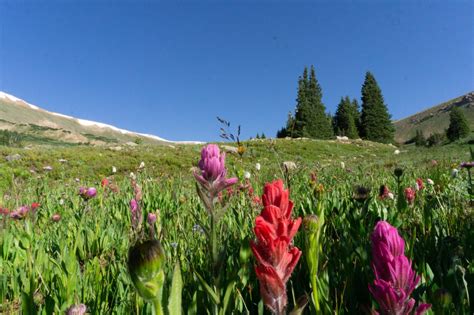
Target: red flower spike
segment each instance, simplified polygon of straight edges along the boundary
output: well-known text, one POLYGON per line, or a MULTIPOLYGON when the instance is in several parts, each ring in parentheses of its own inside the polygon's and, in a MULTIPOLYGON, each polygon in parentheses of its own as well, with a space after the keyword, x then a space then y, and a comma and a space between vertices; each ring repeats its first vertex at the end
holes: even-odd
POLYGON ((257 239, 255 242, 251 241, 251 249, 257 261, 255 271, 260 283, 260 291, 264 304, 275 314, 284 314, 287 302, 286 284, 300 257, 302 252, 297 248, 292 245, 292 239, 298 230, 302 220, 300 217, 295 220, 291 220, 291 213, 293 208, 293 204, 289 199, 289 191, 284 189, 282 180, 278 180, 265 185, 262 199, 264 207, 260 215, 256 218, 254 231, 257 239))

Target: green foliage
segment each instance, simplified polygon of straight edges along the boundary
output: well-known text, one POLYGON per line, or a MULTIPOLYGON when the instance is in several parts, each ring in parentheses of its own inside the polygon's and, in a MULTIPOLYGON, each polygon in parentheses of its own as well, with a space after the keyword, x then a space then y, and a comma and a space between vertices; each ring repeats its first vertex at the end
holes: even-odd
MULTIPOLYGON (((13 209, 19 205, 40 202, 41 208, 21 221, 0 216, 0 314, 63 314, 71 304, 85 303, 90 314, 150 314, 152 310, 135 292, 127 267, 127 258, 132 238, 129 202, 134 194, 128 173, 134 171, 142 190, 143 219, 159 208, 160 240, 167 257, 165 266, 164 311, 175 315, 179 303, 186 314, 212 314, 215 301, 222 305, 221 314, 264 314, 249 243, 254 237, 255 216, 262 210, 245 189, 222 195, 229 203, 218 232, 218 246, 224 258, 219 292, 202 280, 212 278, 209 249, 207 245, 207 214, 195 193, 195 181, 189 169, 199 161, 199 146, 153 147, 141 146, 121 153, 92 147, 15 149, 1 148, 0 155, 19 153, 23 159, 12 162, 1 161, 1 169, 10 174, 9 184, 1 191, 0 206, 13 209), (80 185, 98 187, 98 197, 85 202, 76 194, 80 185), (100 188, 99 182, 105 175, 117 189, 100 188), (45 164, 53 165, 53 172, 44 172, 39 170, 45 164), (52 222, 51 217, 55 212, 61 215, 61 222, 52 222), (22 170, 27 176, 22 178, 11 175, 22 170), (58 163, 59 157, 69 160, 65 165, 58 163), (147 165, 144 169, 137 169, 141 160, 147 165), (117 165, 118 172, 112 175, 110 168, 117 165), (33 166, 38 170, 35 174, 28 172, 33 166), (80 177, 81 182, 76 184, 75 177, 80 177), (176 274, 180 270, 181 282, 176 274)), ((261 195, 264 183, 282 176, 281 161, 294 160, 298 166, 287 182, 294 205, 293 217, 318 216, 316 234, 308 235, 300 228, 293 243, 304 252, 288 284, 289 311, 299 304, 296 299, 305 294, 316 295, 323 313, 353 314, 370 307, 372 302, 367 286, 373 279, 370 250, 370 234, 377 220, 385 219, 398 228, 406 243, 406 253, 413 262, 413 267, 423 280, 415 291, 414 298, 433 304, 436 313, 455 314, 471 313, 474 288, 474 212, 468 201, 466 173, 462 171, 455 179, 450 176, 452 165, 470 158, 465 147, 458 144, 432 148, 406 148, 402 154, 395 156, 391 147, 375 143, 357 142, 346 144, 314 140, 265 140, 245 143, 249 150, 242 159, 236 155, 227 154, 228 176, 237 176, 247 169, 252 175, 249 181, 257 195, 261 195), (401 204, 397 209, 397 182, 393 175, 394 165, 403 165, 404 174, 400 179, 400 189, 412 186, 415 178, 432 178, 435 184, 417 192, 414 205, 401 204), (357 183, 375 190, 385 183, 395 195, 394 199, 381 200, 373 192, 363 201, 354 200, 353 188, 357 183), (255 162, 263 164, 260 172, 254 169, 255 162), (317 254, 317 261, 308 256, 309 251, 317 254), (314 182, 309 181, 311 171, 316 173, 314 182), (316 284, 310 281, 317 271, 316 284), (438 161, 436 167, 431 164, 432 158, 438 161), (342 160, 347 168, 339 167, 342 160), (314 294, 312 287, 320 288, 314 294)), ((309 301, 304 314, 316 314, 315 302, 309 301)))
POLYGON ((330 120, 325 112, 326 108, 322 102, 322 90, 316 78, 315 69, 311 66, 309 77, 307 66, 304 70, 303 75, 299 77, 298 83, 297 102, 294 118, 290 113, 288 118, 286 127, 278 132, 277 137, 305 137, 317 139, 328 139, 333 136, 333 132, 330 120))
POLYGON ((414 138, 414 142, 416 146, 425 146, 426 144, 426 139, 425 139, 422 131, 420 130, 416 130, 416 134, 414 138))
POLYGON ((442 144, 445 139, 445 135, 441 133, 433 133, 427 138, 426 143, 428 147, 437 146, 442 144))
POLYGON ((364 83, 362 87, 362 102, 361 123, 360 134, 363 139, 384 143, 389 143, 393 142, 394 132, 394 127, 391 121, 391 118, 386 105, 385 105, 381 90, 376 81, 374 76, 369 71, 366 74, 364 83))
POLYGON ((455 141, 462 138, 466 137, 469 133, 469 126, 465 116, 461 110, 457 107, 453 107, 450 113, 450 121, 448 129, 446 130, 446 134, 447 138, 451 141, 455 141))
POLYGON ((4 130, 0 130, 0 145, 8 146, 13 147, 21 147, 22 145, 23 140, 23 136, 20 134, 14 131, 4 130))
POLYGON ((357 129, 356 120, 358 116, 357 111, 353 104, 348 96, 344 97, 346 98, 341 98, 341 100, 336 111, 334 118, 334 133, 339 136, 346 136, 349 138, 354 139, 358 138, 358 133, 357 129))

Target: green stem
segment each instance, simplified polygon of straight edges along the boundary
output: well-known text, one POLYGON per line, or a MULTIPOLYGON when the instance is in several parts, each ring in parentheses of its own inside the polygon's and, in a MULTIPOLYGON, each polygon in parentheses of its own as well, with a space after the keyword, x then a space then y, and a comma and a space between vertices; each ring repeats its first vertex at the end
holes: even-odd
POLYGON ((158 298, 152 301, 153 308, 152 309, 152 314, 155 315, 164 315, 161 303, 161 298, 158 298))
MULTIPOLYGON (((210 229, 210 242, 212 261, 212 269, 214 289, 218 296, 220 295, 219 286, 219 264, 218 259, 219 259, 218 255, 217 236, 217 223, 215 219, 215 215, 212 210, 210 218, 211 222, 210 229)), ((214 314, 218 315, 218 306, 217 303, 214 307, 214 314)))
POLYGON ((320 314, 320 309, 318 292, 317 287, 317 280, 315 275, 313 275, 311 280, 313 300, 315 308, 316 314, 320 314))

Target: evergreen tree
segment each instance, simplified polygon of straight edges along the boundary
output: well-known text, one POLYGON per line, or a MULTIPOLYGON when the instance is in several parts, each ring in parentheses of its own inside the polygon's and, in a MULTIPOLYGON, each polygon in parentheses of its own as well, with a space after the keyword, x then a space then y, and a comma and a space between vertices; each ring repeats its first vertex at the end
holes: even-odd
POLYGON ((334 117, 334 131, 337 135, 342 136, 346 136, 352 139, 357 138, 358 136, 356 125, 354 117, 354 110, 353 105, 349 97, 347 96, 343 99, 342 97, 337 109, 336 113, 334 117))
POLYGON ((360 130, 361 126, 360 117, 361 116, 358 101, 354 98, 351 103, 353 112, 354 121, 357 129, 358 137, 360 136, 360 130))
POLYGON ((467 136, 469 133, 469 126, 465 116, 461 110, 457 107, 454 107, 450 113, 450 123, 448 128, 446 131, 446 136, 450 141, 454 141, 467 136))
POLYGON ((414 138, 414 142, 416 146, 425 146, 426 144, 426 140, 424 136, 422 131, 420 130, 416 130, 416 133, 414 138))
POLYGON ((365 139, 378 142, 388 143, 393 141, 394 131, 394 127, 391 121, 391 117, 385 104, 384 101, 381 90, 378 85, 372 73, 368 72, 366 74, 364 83, 362 87, 362 102, 361 125, 361 136, 365 139))
POLYGON ((307 96, 307 92, 309 84, 308 77, 308 71, 306 66, 304 69, 303 76, 299 77, 298 83, 297 102, 295 113, 294 126, 293 131, 290 137, 301 137, 306 136, 306 132, 307 124, 309 113, 309 105, 307 96))
POLYGON ((312 138, 325 139, 331 138, 333 135, 331 120, 325 112, 326 109, 322 101, 322 90, 316 78, 314 66, 311 66, 309 80, 306 86, 306 96, 308 108, 306 116, 304 136, 312 138))
POLYGON ((261 138, 259 139, 266 139, 265 133, 262 132, 261 138))

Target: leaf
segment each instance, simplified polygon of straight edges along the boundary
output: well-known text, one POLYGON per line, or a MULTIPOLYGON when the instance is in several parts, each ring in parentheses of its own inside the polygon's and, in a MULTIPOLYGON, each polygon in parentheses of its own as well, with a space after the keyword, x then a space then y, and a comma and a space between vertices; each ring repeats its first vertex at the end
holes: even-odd
POLYGON ((183 285, 180 266, 179 262, 177 262, 174 269, 172 282, 171 286, 171 290, 168 303, 168 310, 169 314, 175 314, 179 315, 182 314, 182 293, 183 285))
POLYGON ((309 301, 308 296, 305 294, 299 298, 296 302, 296 304, 294 308, 290 313, 289 315, 299 315, 303 314, 304 309, 308 303, 309 301))
POLYGON ((194 271, 195 275, 197 276, 201 283, 204 287, 207 292, 210 296, 215 304, 220 304, 220 299, 216 292, 213 290, 201 276, 197 271, 194 271))
POLYGON ((221 310, 221 314, 226 314, 226 310, 230 299, 231 294, 233 290, 235 283, 233 280, 227 287, 224 297, 223 304, 223 309, 221 310))

